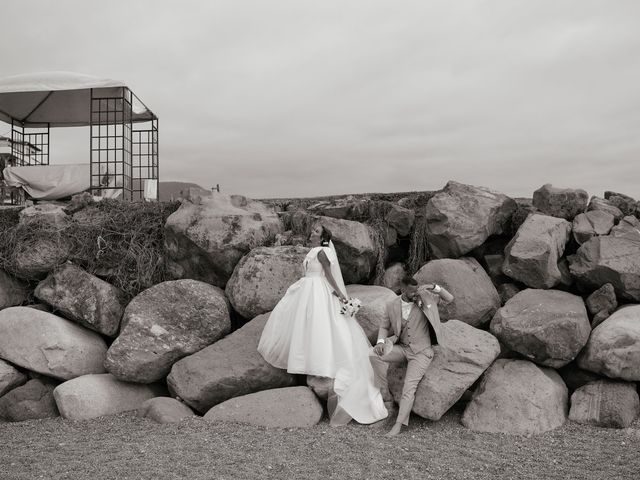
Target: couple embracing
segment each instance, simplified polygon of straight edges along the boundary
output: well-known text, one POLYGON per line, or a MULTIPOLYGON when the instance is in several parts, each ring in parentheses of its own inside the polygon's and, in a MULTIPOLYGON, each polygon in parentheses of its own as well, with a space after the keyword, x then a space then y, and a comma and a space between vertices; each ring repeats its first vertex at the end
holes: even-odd
POLYGON ((376 345, 372 348, 364 331, 353 316, 340 314, 341 304, 347 302, 348 298, 330 231, 318 223, 312 230, 309 240, 312 247, 304 261, 304 276, 288 288, 287 292, 273 310, 263 331, 258 350, 267 362, 290 373, 312 375, 334 379, 333 391, 327 399, 331 425, 344 425, 352 419, 362 424, 370 424, 386 418, 393 403, 387 386, 386 369, 388 363, 407 361, 407 369, 396 422, 387 435, 395 437, 408 422, 418 385, 434 356, 433 347, 444 342, 438 311, 438 302, 450 303, 454 297, 441 286, 430 284, 419 286, 413 277, 405 277, 402 282, 401 295, 387 304, 384 322, 380 327, 376 345))

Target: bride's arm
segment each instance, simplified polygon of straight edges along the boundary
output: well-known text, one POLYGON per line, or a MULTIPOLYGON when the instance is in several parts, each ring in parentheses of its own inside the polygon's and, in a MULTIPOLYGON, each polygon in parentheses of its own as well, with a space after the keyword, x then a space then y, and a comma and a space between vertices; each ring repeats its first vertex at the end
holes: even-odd
POLYGON ((326 277, 330 285, 333 289, 335 295, 339 297, 341 301, 346 301, 347 299, 340 290, 331 272, 330 262, 326 254, 323 250, 320 250, 317 257, 323 268, 326 277))

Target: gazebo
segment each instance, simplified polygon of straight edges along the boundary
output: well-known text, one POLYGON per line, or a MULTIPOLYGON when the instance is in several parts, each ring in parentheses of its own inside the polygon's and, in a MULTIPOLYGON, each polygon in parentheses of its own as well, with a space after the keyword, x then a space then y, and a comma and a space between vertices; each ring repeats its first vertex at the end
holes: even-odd
POLYGON ((67 72, 51 72, 39 74, 20 75, 0 79, 0 119, 11 126, 11 152, 15 166, 5 169, 5 180, 19 183, 35 198, 52 198, 77 192, 80 184, 93 195, 117 197, 127 200, 157 199, 159 173, 158 118, 123 82, 67 72), (71 165, 49 165, 50 128, 89 126, 89 162, 75 162, 71 165), (63 180, 73 177, 73 186, 65 189, 63 180), (38 185, 49 180, 50 186, 39 191, 38 185))

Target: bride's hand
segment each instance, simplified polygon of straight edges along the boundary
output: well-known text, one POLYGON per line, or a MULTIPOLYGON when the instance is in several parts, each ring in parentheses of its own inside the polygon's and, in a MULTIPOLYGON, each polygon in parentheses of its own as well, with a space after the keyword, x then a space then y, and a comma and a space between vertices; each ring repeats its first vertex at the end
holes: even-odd
POLYGON ((346 303, 348 302, 348 298, 343 295, 340 295, 340 300, 342 303, 346 303))

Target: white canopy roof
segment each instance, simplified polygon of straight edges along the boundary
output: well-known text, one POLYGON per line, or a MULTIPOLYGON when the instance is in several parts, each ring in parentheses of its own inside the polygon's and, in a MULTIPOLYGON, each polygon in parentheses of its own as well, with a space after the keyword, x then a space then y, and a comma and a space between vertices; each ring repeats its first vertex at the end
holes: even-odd
MULTIPOLYGON (((87 75, 65 72, 48 72, 44 73, 20 75, 0 79, 0 120, 10 123, 14 119, 23 123, 25 127, 36 127, 48 123, 51 127, 74 126, 90 125, 91 91, 93 89, 94 97, 122 97, 122 88, 128 88, 123 82, 109 79, 103 79, 87 75)), ((157 117, 133 94, 133 122, 148 121, 157 117)))

